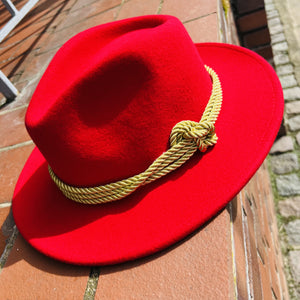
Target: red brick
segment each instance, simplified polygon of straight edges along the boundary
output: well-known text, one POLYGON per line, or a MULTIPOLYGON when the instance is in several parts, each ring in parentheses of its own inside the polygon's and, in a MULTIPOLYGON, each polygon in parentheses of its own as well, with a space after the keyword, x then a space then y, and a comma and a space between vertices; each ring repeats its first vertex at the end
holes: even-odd
POLYGON ((238 18, 236 21, 237 27, 239 31, 239 32, 244 33, 250 31, 252 31, 259 28, 267 26, 267 20, 266 13, 264 9, 262 9, 249 14, 248 14, 238 18))
POLYGON ((27 106, 35 89, 37 84, 37 80, 35 81, 33 80, 29 82, 25 80, 26 81, 21 81, 16 83, 15 85, 18 90, 20 93, 17 98, 13 101, 9 103, 4 107, 3 106, 2 111, 4 111, 14 109, 20 107, 27 106))
POLYGON ((83 299, 90 271, 88 267, 83 267, 68 265, 55 261, 39 253, 26 243, 23 238, 19 235, 10 254, 3 270, 0 275, 0 283, 1 297, 4 299, 54 299, 83 299))
POLYGON ((281 266, 278 271, 280 279, 280 283, 281 289, 282 299, 289 299, 289 293, 286 279, 285 274, 285 272, 283 266, 281 266))
POLYGON ((255 219, 254 221, 254 216, 249 203, 246 199, 243 202, 243 206, 246 214, 245 219, 247 223, 246 227, 248 231, 244 232, 249 236, 246 239, 247 251, 249 266, 249 277, 251 281, 250 283, 252 287, 253 291, 253 295, 252 295, 254 299, 262 299, 262 290, 260 278, 260 272, 259 268, 256 244, 256 238, 254 225, 255 219))
POLYGON ((122 5, 118 16, 118 20, 137 16, 155 14, 157 13, 160 5, 160 0, 133 0, 126 2, 122 5))
POLYGON ((212 14, 207 16, 184 24, 185 27, 189 33, 192 39, 195 43, 204 42, 216 42, 219 40, 218 31, 219 33, 218 26, 218 19, 217 14, 212 14))
POLYGON ((236 0, 235 2, 238 14, 242 14, 250 12, 256 10, 260 8, 264 8, 264 0, 246 0, 248 1, 242 0, 236 0))
POLYGON ((245 47, 250 48, 261 46, 266 44, 270 44, 271 41, 269 31, 267 27, 250 33, 248 34, 243 35, 242 40, 243 38, 243 43, 245 47))
POLYGON ((58 50, 60 46, 62 46, 65 42, 78 33, 94 26, 113 21, 115 19, 118 9, 119 8, 115 8, 85 20, 70 27, 69 27, 50 35, 48 39, 40 49, 40 54, 50 50, 58 50))
POLYGON ((15 57, 9 60, 2 63, 0 63, 0 70, 9 78, 13 76, 18 74, 18 72, 20 73, 19 67, 21 64, 24 58, 21 56, 17 57, 15 57))
POLYGON ((90 0, 83 0, 85 1, 79 0, 73 6, 71 10, 72 13, 74 10, 81 9, 86 6, 89 5, 95 5, 99 6, 99 11, 104 11, 106 10, 114 7, 121 4, 122 2, 122 0, 104 0, 100 1, 90 0))
POLYGON ((0 203, 8 202, 11 201, 16 182, 21 171, 23 166, 34 147, 33 145, 29 145, 9 150, 0 152, 0 165, 1 175, 0 198, 0 203))
POLYGON ((278 268, 277 264, 278 258, 274 252, 274 248, 271 248, 269 252, 268 252, 270 277, 271 283, 272 288, 275 295, 276 295, 277 299, 282 299, 280 284, 280 276, 278 272, 278 268))
POLYGON ((217 13, 217 9, 218 1, 196 0, 189 0, 188 2, 185 0, 176 0, 176 4, 173 0, 164 0, 162 5, 161 14, 168 14, 173 15, 179 18, 183 22, 208 15, 213 13, 217 13))
MULTIPOLYGON (((4 5, 0 0, 0 28, 6 24, 11 18, 11 16, 7 9, 6 9, 4 5)), ((17 9, 21 9, 28 0, 22 0, 18 1, 12 1, 15 6, 17 9)))
POLYGON ((258 48, 252 49, 254 51, 260 55, 264 58, 266 59, 270 59, 274 57, 273 56, 272 47, 269 45, 265 46, 263 46, 258 48))
POLYGON ((31 140, 27 132, 25 127, 24 122, 25 115, 27 108, 20 108, 22 109, 17 109, 13 111, 7 112, 0 114, 0 127, 1 135, 0 148, 9 146, 31 140))
POLYGON ((103 1, 97 1, 88 5, 87 5, 86 1, 77 2, 71 10, 69 14, 66 16, 64 20, 57 28, 58 31, 92 17, 100 14, 109 9, 116 7, 121 4, 121 0, 107 0, 103 1), (78 5, 80 5, 84 4, 85 5, 81 7, 78 5))
MULTIPOLYGON (((271 284, 269 275, 269 271, 264 264, 260 261, 258 262, 259 266, 260 278, 261 282, 260 282, 262 290, 262 295, 260 298, 256 298, 259 299, 274 299, 272 295, 271 284)), ((253 298, 256 299, 255 297, 253 298)))
POLYGON ((97 291, 95 299, 207 299, 234 299, 230 230, 230 219, 227 211, 225 210, 209 223, 183 242, 161 253, 139 260, 119 265, 101 268, 97 291))
POLYGON ((235 251, 235 260, 237 279, 236 277, 237 285, 237 292, 240 299, 248 299, 247 280, 247 273, 248 265, 247 267, 248 262, 246 260, 247 256, 246 254, 246 250, 244 246, 246 237, 244 233, 243 223, 242 208, 242 202, 241 197, 243 197, 243 192, 241 192, 236 198, 232 200, 232 207, 231 212, 232 210, 233 228, 233 235, 235 251))
POLYGON ((4 47, 5 46, 16 44, 16 43, 20 45, 28 38, 30 37, 39 35, 45 28, 48 22, 48 21, 33 22, 35 21, 33 20, 26 26, 21 26, 24 24, 20 23, 19 28, 15 28, 3 42, 2 42, 4 47))
POLYGON ((121 4, 122 2, 122 0, 104 0, 100 1, 90 0, 85 0, 83 1, 77 1, 72 8, 70 12, 72 13, 73 12, 78 9, 81 10, 88 6, 95 8, 96 8, 98 14, 99 13, 115 7, 121 4))
MULTIPOLYGON (((57 51, 55 50, 51 50, 53 51, 48 51, 45 53, 40 54, 37 52, 31 52, 26 58, 23 62, 22 65, 24 70, 20 78, 20 81, 26 80, 34 78, 38 76, 41 77, 46 68, 57 51)), ((20 93, 21 92, 23 91, 19 89, 20 93)))
POLYGON ((4 46, 0 44, 1 45, 0 50, 0 62, 4 62, 13 57, 14 57, 14 53, 15 53, 19 46, 20 45, 14 44, 16 45, 11 45, 4 47, 4 46))
POLYGON ((33 17, 38 18, 38 20, 42 20, 47 19, 52 20, 60 13, 65 12, 71 9, 76 1, 78 0, 57 0, 53 1, 45 0, 40 0, 35 6, 28 14, 24 19, 24 21, 33 17))
POLYGON ((2 226, 3 228, 3 223, 4 223, 8 215, 10 210, 10 206, 6 207, 4 207, 0 208, 0 229, 1 227, 0 234, 0 256, 1 256, 3 252, 6 245, 6 241, 8 238, 7 234, 4 232, 3 231, 2 226))

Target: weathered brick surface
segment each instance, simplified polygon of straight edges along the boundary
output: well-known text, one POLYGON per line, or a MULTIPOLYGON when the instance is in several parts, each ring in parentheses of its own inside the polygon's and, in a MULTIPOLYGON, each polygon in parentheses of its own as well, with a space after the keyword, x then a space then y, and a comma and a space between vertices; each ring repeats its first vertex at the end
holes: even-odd
POLYGON ((254 30, 258 28, 266 27, 267 25, 267 20, 266 13, 264 9, 260 9, 262 10, 255 11, 238 18, 237 21, 237 27, 240 32, 249 32, 254 30))
POLYGON ((272 192, 268 172, 266 166, 266 162, 264 164, 246 186, 244 190, 240 192, 238 196, 233 203, 234 220, 233 227, 236 255, 241 261, 245 261, 246 268, 237 262, 237 287, 242 297, 245 286, 244 279, 248 283, 247 290, 250 295, 254 299, 287 299, 288 295, 287 287, 284 278, 284 272, 282 268, 282 259, 280 251, 278 247, 276 218, 274 216, 274 208, 272 192), (242 247, 247 247, 242 254, 240 252, 242 247), (236 217, 240 213, 240 220, 236 217), (238 208, 240 212, 236 211, 238 208))

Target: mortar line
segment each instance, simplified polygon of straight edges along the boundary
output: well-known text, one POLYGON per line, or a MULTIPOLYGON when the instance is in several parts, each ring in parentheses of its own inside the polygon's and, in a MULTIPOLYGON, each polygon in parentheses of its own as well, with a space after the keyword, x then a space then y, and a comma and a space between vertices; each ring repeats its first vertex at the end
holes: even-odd
POLYGON ((212 15, 217 14, 217 12, 211 12, 213 13, 206 14, 192 19, 182 22, 184 24, 190 23, 190 22, 198 20, 206 17, 212 15))
POLYGON ((8 146, 1 148, 0 149, 0 153, 11 150, 25 146, 32 145, 34 144, 32 140, 27 141, 23 142, 13 145, 9 146, 8 146))
POLYGON ((97 289, 100 272, 100 267, 92 267, 89 275, 89 279, 88 279, 86 288, 83 300, 92 300, 96 297, 95 296, 97 289))
POLYGON ((160 14, 161 12, 164 1, 165 0, 160 0, 160 2, 158 8, 156 12, 156 14, 160 14))
POLYGON ((12 249, 14 245, 16 239, 19 233, 18 229, 17 229, 16 225, 14 225, 12 234, 11 235, 9 238, 4 250, 1 256, 0 257, 0 275, 2 271, 2 270, 4 267, 12 249))
POLYGON ((1 111, 0 112, 0 116, 3 115, 4 115, 11 112, 25 108, 29 107, 28 106, 28 104, 24 104, 24 105, 19 106, 9 109, 1 111))
MULTIPOLYGON (((234 293, 234 298, 235 300, 238 299, 238 295, 237 280, 237 276, 236 257, 235 249, 234 230, 233 217, 232 206, 232 202, 229 203, 230 221, 230 235, 231 239, 232 257, 232 267, 233 275, 234 293)), ((237 200, 238 202, 238 199, 237 200)))
POLYGON ((0 210, 2 208, 6 208, 11 206, 13 204, 10 202, 3 202, 5 203, 0 203, 0 210))

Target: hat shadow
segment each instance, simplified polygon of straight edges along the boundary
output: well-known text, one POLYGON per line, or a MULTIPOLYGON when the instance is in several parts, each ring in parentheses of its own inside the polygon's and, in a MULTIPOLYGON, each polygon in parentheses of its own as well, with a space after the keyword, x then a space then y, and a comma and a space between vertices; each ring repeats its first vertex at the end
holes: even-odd
MULTIPOLYGON (((53 215, 51 211, 51 204, 53 208, 60 203, 62 207, 57 213, 62 214, 57 218, 64 221, 64 227, 48 226, 53 224, 54 219, 50 220, 45 217, 43 230, 39 230, 26 237, 25 239, 49 237, 75 230, 109 214, 121 214, 137 205, 152 189, 154 189, 165 180, 170 180, 175 181, 189 169, 199 162, 203 155, 196 155, 191 160, 186 163, 184 167, 178 169, 168 178, 162 178, 148 185, 141 188, 135 197, 128 197, 120 201, 97 206, 88 206, 83 204, 79 204, 63 197, 49 177, 46 163, 42 163, 28 178, 18 190, 14 196, 15 200, 20 197, 26 199, 27 210, 25 214, 29 214, 26 218, 31 221, 41 217, 39 215, 42 209, 46 211, 49 216, 53 215), (30 197, 33 188, 40 184, 40 189, 47 193, 47 199, 40 198, 40 202, 33 201, 34 197, 30 197), (74 215, 70 218, 67 208, 72 205, 82 217, 74 223, 74 215), (89 217, 85 217, 81 209, 87 209, 89 217), (54 197, 58 197, 56 204, 51 202, 54 197)), ((27 249, 26 251, 20 252, 18 256, 14 256, 8 260, 6 266, 12 265, 20 260, 24 260, 35 267, 40 268, 45 271, 66 275, 63 266, 68 265, 57 261, 59 267, 52 269, 49 265, 53 264, 54 260, 41 254, 27 243, 20 234, 17 241, 22 244, 18 247, 27 249), (39 260, 48 260, 39 266, 39 260), (37 261, 34 257, 40 257, 37 261)), ((191 238, 209 223, 207 223, 185 238, 169 247, 157 253, 146 257, 109 267, 103 267, 106 273, 121 271, 119 270, 133 268, 147 263, 162 256, 176 248, 183 243, 191 238)), ((39 228, 42 224, 35 224, 39 228)), ((41 197, 41 195, 35 195, 35 197, 41 197)))
MULTIPOLYGON (((153 254, 125 262, 113 265, 93 266, 89 266, 73 265, 56 260, 41 253, 31 246, 21 235, 15 227, 15 241, 7 260, 2 269, 13 267, 12 266, 22 261, 34 268, 40 271, 60 276, 69 276, 75 277, 86 276, 91 273, 96 269, 100 269, 100 275, 107 275, 124 271, 140 267, 153 262, 153 261, 158 260, 169 254, 179 248, 184 244, 187 243, 208 226, 212 222, 214 221, 223 210, 218 213, 218 214, 187 236, 179 241, 164 249, 153 254)), ((10 216, 7 217, 12 219, 12 214, 10 210, 10 216)))

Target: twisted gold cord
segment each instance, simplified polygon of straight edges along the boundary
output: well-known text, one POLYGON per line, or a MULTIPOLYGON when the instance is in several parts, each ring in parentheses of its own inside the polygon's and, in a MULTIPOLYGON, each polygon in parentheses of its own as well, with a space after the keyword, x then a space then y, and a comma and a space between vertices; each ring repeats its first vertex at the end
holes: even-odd
POLYGON ((58 178, 49 165, 48 167, 51 178, 66 197, 77 202, 88 204, 96 204, 109 202, 118 200, 123 198, 135 191, 139 187, 145 185, 167 174, 176 169, 186 162, 195 152, 198 148, 201 152, 205 152, 208 147, 216 144, 217 138, 215 131, 214 124, 220 112, 222 101, 222 90, 220 81, 217 74, 209 67, 205 66, 212 79, 213 84, 211 96, 199 123, 192 121, 181 121, 175 125, 171 132, 170 139, 171 148, 158 157, 144 172, 129 178, 105 185, 87 188, 71 186, 65 183, 58 178))

